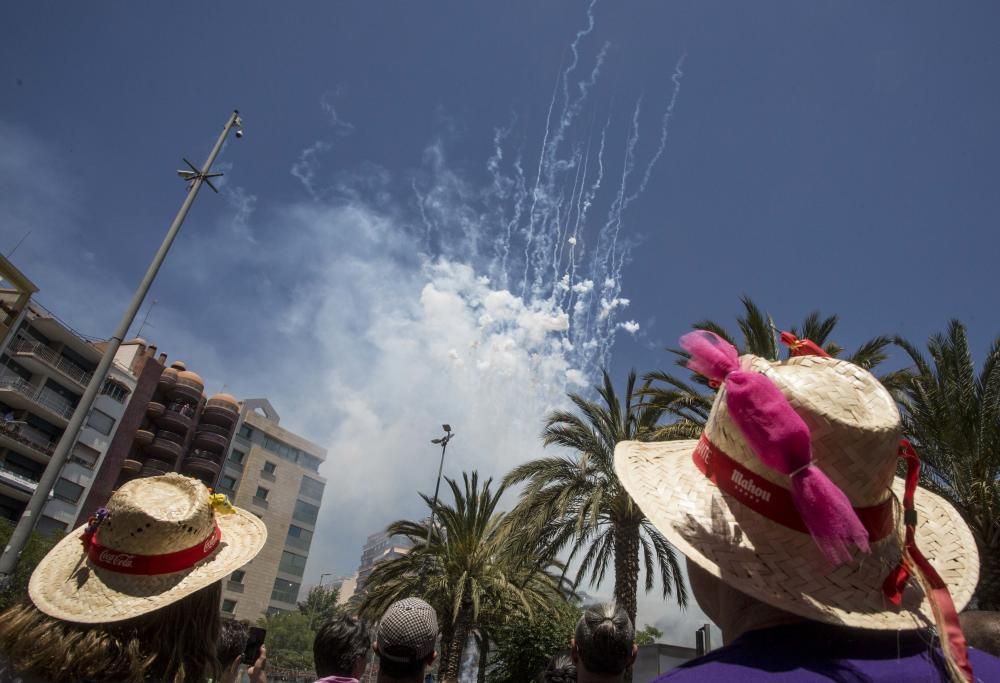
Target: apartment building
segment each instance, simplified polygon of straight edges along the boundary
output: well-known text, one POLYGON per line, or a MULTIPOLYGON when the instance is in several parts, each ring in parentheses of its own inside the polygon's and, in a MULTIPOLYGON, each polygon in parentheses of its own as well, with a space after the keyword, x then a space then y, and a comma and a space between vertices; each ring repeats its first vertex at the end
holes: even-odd
POLYGON ((414 544, 409 538, 400 536, 391 536, 384 531, 369 535, 362 549, 360 564, 357 574, 356 590, 360 592, 364 590, 365 584, 376 564, 385 561, 398 558, 408 553, 414 544))
MULTIPOLYGON (((85 339, 35 301, 28 301, 8 331, 0 361, 0 516, 12 521, 19 518, 34 491, 64 430, 102 355, 102 345, 85 339)), ((80 506, 91 486, 136 386, 136 378, 127 365, 115 362, 92 407, 36 527, 42 533, 70 530, 77 519, 80 506)), ((12 307, 19 298, 20 294, 0 285, 0 301, 12 307)))
POLYGON ((225 617, 254 621, 265 613, 295 610, 327 480, 318 473, 327 450, 279 426, 280 416, 266 399, 244 399, 241 404, 239 425, 216 486, 217 490, 227 494, 238 506, 251 511, 264 521, 268 531, 268 541, 259 555, 248 565, 232 574, 224 585, 222 612, 225 617))

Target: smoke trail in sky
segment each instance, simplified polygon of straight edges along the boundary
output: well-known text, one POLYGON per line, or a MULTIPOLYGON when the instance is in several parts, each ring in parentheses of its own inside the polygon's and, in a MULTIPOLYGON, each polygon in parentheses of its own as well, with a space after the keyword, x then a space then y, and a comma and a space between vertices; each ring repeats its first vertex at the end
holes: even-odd
MULTIPOLYGON (((614 118, 607 102, 595 96, 610 44, 586 45, 596 29, 595 0, 588 5, 585 27, 577 31, 569 47, 570 58, 555 78, 536 155, 533 178, 526 177, 521 150, 512 142, 518 121, 495 129, 491 155, 485 164, 491 184, 481 190, 448 171, 442 145, 435 145, 429 155, 433 172, 414 188, 425 233, 439 232, 439 242, 427 241, 430 256, 468 264, 488 282, 489 289, 514 298, 524 309, 551 321, 538 352, 556 351, 567 363, 567 377, 577 380, 592 377, 597 369, 608 362, 617 331, 635 334, 640 328, 634 320, 618 321, 631 302, 623 293, 622 273, 632 242, 621 239, 628 207, 643 195, 665 151, 678 98, 686 55, 681 56, 671 77, 672 91, 660 121, 658 145, 640 167, 643 100, 640 96, 632 106, 621 151, 611 156, 614 118), (614 187, 603 187, 610 172, 619 178, 614 187), (595 222, 595 210, 605 217, 595 222)), ((483 335, 506 333, 522 321, 500 321, 489 313, 483 317, 483 335)))

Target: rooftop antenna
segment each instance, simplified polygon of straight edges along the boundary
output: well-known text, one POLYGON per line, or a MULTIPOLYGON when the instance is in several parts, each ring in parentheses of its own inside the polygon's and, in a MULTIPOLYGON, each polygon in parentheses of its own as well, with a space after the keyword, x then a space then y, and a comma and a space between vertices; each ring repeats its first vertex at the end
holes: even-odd
POLYGON ((158 300, 154 299, 151 303, 146 312, 142 322, 135 336, 140 337, 143 330, 146 326, 153 327, 154 325, 148 322, 149 317, 152 310, 155 305, 158 304, 158 300))
POLYGON ((16 251, 26 239, 32 232, 33 230, 29 229, 15 245, 8 253, 6 256, 9 259, 16 251))

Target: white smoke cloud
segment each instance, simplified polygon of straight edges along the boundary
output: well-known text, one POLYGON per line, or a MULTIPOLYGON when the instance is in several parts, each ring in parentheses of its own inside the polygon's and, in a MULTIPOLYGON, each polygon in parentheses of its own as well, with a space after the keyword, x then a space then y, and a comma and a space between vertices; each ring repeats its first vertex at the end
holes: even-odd
POLYGON ((630 334, 635 335, 640 329, 640 324, 634 320, 630 320, 625 322, 619 323, 619 327, 624 330, 630 334))

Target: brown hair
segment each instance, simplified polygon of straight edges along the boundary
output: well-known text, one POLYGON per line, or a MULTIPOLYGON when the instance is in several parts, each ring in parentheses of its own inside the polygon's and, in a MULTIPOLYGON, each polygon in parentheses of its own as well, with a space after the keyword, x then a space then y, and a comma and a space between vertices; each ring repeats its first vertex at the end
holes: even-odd
POLYGON ((150 679, 175 683, 220 678, 220 667, 215 655, 220 629, 219 603, 221 598, 221 582, 216 582, 158 610, 126 620, 104 624, 81 624, 59 620, 44 614, 29 602, 10 608, 0 616, 0 651, 14 670, 22 674, 33 674, 47 680, 86 680, 137 683, 150 679))
POLYGON ((611 602, 588 606, 578 622, 575 632, 575 643, 581 662, 589 673, 618 675, 625 671, 631 660, 634 642, 634 629, 630 619, 623 609, 611 602))

